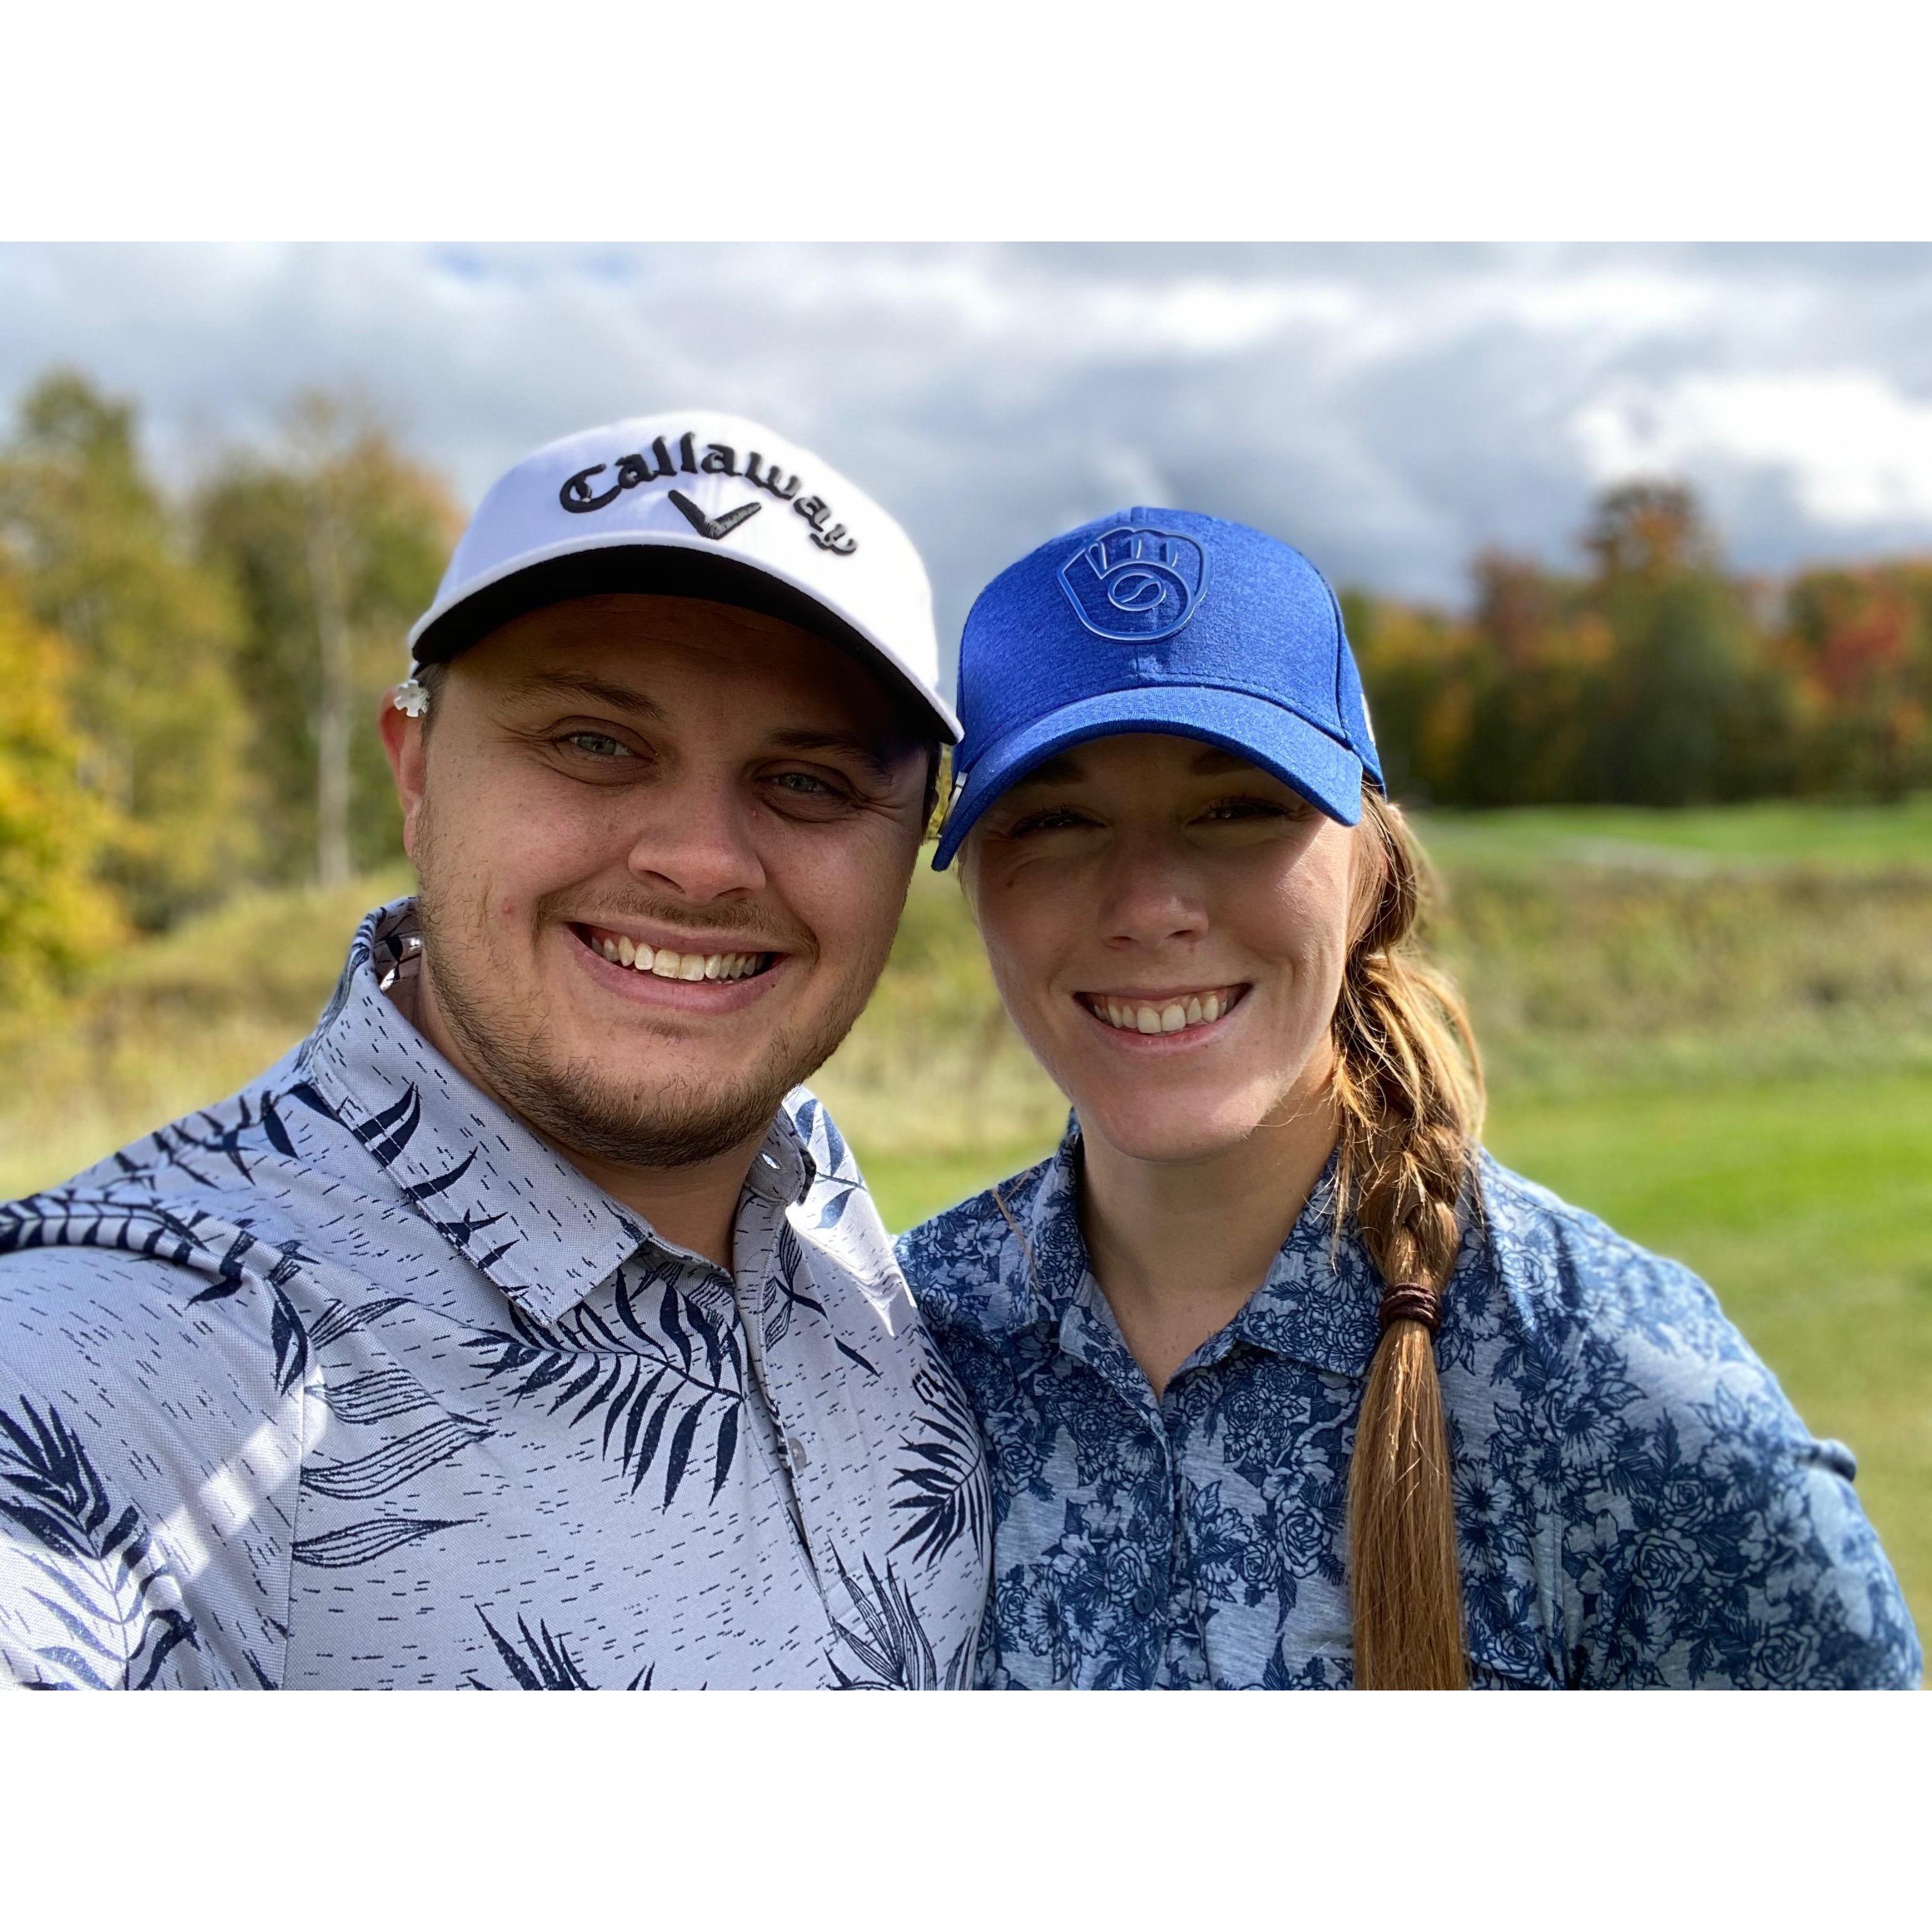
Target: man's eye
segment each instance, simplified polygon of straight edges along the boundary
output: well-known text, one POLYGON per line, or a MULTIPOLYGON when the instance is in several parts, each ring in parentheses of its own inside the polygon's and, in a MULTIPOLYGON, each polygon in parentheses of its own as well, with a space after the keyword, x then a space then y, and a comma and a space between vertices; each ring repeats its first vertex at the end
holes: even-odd
POLYGON ((820 819, 832 817, 850 807, 854 801, 850 790, 834 780, 813 772, 800 770, 773 772, 766 780, 780 808, 820 819))
POLYGON ((595 758, 624 758, 634 756, 628 746, 609 734, 581 730, 566 734, 560 742, 595 758))

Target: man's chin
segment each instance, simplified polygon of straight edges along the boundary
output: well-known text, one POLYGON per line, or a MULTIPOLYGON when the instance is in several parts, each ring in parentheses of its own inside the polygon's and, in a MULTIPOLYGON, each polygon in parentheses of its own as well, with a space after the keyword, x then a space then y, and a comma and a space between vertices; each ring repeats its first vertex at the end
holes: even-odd
POLYGON ((733 1080, 668 1081, 655 1072, 647 1091, 612 1084, 608 1068, 568 1066, 548 1077, 533 1077, 527 1068, 505 1082, 506 1097, 517 1112, 560 1150, 632 1167, 672 1169, 701 1164, 737 1150, 755 1146, 767 1131, 794 1080, 776 1071, 733 1080))
POLYGON ((686 1039, 570 1038, 530 1042, 537 1051, 506 1052, 500 1036, 481 1046, 489 1082, 515 1112, 561 1151, 635 1167, 677 1168, 705 1162, 739 1149, 756 1149, 789 1092, 815 1070, 838 1042, 830 1030, 808 1042, 784 1030, 760 1042, 755 1054, 725 1054, 686 1039))

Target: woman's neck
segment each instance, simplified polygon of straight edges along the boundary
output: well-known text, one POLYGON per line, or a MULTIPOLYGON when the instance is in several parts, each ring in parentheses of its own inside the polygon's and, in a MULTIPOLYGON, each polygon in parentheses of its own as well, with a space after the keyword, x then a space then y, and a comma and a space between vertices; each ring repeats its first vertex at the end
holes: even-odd
POLYGON ((1092 1268, 1129 1346, 1157 1396, 1190 1354, 1234 1318, 1262 1282, 1302 1211, 1335 1144, 1338 1121, 1325 1092, 1288 1119, 1264 1125, 1234 1146, 1193 1162, 1154 1162, 1128 1156, 1094 1132, 1083 1131, 1080 1220, 1092 1268))

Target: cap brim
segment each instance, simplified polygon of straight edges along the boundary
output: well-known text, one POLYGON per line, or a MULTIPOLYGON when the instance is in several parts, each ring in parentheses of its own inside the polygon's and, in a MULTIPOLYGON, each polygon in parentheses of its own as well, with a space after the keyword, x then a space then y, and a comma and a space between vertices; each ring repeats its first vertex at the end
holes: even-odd
POLYGON ((1364 764, 1354 752, 1284 706, 1249 694, 1212 687, 1160 686, 1102 694, 1047 714, 995 743, 977 758, 947 813, 932 862, 936 871, 946 868, 973 824, 1000 794, 1040 763, 1072 746, 1106 736, 1142 732, 1190 737, 1219 746, 1270 772, 1338 823, 1352 826, 1360 818, 1364 764))
POLYGON ((476 586, 442 609, 430 612, 411 634, 412 656, 418 665, 447 662, 500 626, 538 608, 578 597, 628 593, 688 597, 728 604, 789 622, 846 649, 932 721, 944 742, 957 743, 962 728, 952 712, 901 665, 885 644, 812 594, 764 567, 710 550, 689 548, 674 538, 640 542, 633 539, 585 547, 518 564, 476 586))

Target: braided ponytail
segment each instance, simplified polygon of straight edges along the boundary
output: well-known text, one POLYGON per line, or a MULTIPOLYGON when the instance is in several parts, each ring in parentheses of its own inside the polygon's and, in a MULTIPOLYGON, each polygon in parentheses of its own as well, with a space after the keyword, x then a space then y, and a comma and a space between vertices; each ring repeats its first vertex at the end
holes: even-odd
POLYGON ((1369 847, 1358 886, 1355 930, 1334 1022, 1336 1096, 1340 1120, 1338 1213, 1351 1215, 1384 1283, 1383 1330, 1365 1388, 1348 1479, 1348 1524, 1356 1682, 1366 1689, 1466 1688, 1468 1677, 1447 1433, 1432 1340, 1461 1238, 1457 1207, 1468 1184, 1484 1100, 1480 1065, 1467 1016, 1448 984, 1401 950, 1419 911, 1421 858, 1396 808, 1366 788, 1361 835, 1369 847))

